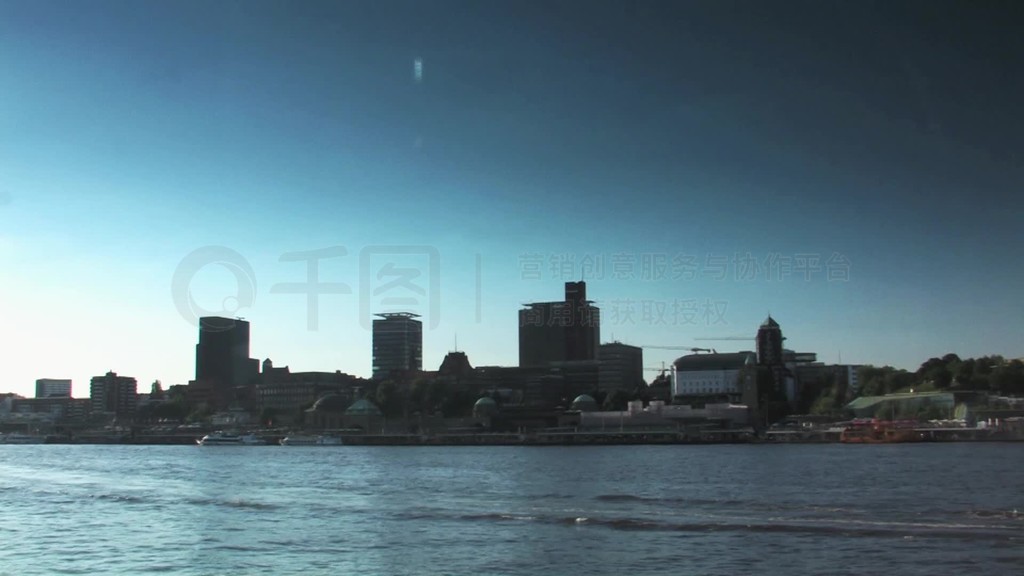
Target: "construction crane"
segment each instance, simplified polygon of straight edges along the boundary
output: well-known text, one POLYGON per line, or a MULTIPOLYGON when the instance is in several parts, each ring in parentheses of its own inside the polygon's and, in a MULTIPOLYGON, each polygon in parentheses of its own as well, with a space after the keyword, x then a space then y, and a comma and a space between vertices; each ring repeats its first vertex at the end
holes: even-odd
POLYGON ((717 351, 713 349, 681 346, 655 346, 640 346, 643 348, 649 349, 670 350, 674 350, 689 351, 697 353, 698 352, 704 352, 717 353, 717 351))
POLYGON ((648 371, 659 372, 659 378, 663 378, 667 376, 669 369, 665 366, 665 362, 662 362, 662 366, 660 368, 654 367, 645 367, 644 370, 648 371))

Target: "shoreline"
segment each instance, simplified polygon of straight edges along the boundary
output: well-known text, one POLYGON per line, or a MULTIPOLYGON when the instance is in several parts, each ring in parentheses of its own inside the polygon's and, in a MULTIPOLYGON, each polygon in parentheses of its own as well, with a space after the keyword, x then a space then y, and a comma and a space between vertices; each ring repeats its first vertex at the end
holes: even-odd
MULTIPOLYGON (((776 445, 791 444, 840 444, 840 433, 836 431, 771 431, 758 436, 747 430, 722 430, 688 434, 676 431, 564 432, 449 434, 333 434, 342 440, 340 446, 599 446, 622 445, 691 445, 746 444, 776 445)), ((21 444, 124 445, 196 445, 202 433, 156 435, 144 434, 91 434, 67 437, 47 437, 45 441, 21 444)), ((921 429, 921 438, 907 442, 877 442, 882 443, 918 443, 923 444, 965 442, 1023 442, 1023 434, 987 429, 921 429)), ((265 446, 278 446, 286 434, 281 432, 265 433, 254 433, 266 442, 265 446)))

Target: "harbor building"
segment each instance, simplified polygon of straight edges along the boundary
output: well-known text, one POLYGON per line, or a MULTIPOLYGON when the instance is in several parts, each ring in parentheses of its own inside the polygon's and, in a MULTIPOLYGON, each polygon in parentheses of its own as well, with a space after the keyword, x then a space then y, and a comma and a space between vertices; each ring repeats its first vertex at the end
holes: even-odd
POLYGON ((374 380, 386 379, 394 373, 413 373, 422 371, 422 323, 419 319, 419 315, 411 313, 381 313, 372 322, 372 351, 373 355, 372 376, 374 380))
POLYGON ((690 403, 722 402, 741 403, 748 388, 753 384, 751 376, 756 368, 756 353, 748 351, 733 353, 724 353, 692 354, 681 357, 674 361, 672 368, 673 397, 677 403, 690 403))

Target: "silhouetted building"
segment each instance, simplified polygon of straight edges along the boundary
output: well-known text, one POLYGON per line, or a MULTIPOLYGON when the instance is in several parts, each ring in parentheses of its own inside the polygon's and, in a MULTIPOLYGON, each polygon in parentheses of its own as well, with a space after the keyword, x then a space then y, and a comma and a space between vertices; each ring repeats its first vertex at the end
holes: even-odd
POLYGON ((259 365, 258 360, 249 357, 250 347, 250 327, 249 322, 239 319, 216 317, 204 317, 199 320, 199 342, 196 347, 196 381, 210 382, 213 386, 227 389, 252 383, 258 374, 259 365))
POLYGON ((456 390, 467 390, 475 385, 475 377, 474 370, 465 352, 457 351, 452 351, 446 355, 437 371, 433 377, 444 382, 456 390))
POLYGON ((288 367, 278 368, 273 367, 272 362, 268 359, 263 362, 263 369, 257 389, 260 410, 271 409, 277 412, 276 420, 290 421, 298 417, 300 409, 307 409, 319 398, 329 394, 339 396, 350 402, 355 399, 355 391, 366 386, 367 382, 361 378, 337 371, 333 372, 291 372, 288 367))
POLYGON ((565 312, 562 319, 566 324, 565 337, 565 361, 579 361, 594 360, 598 358, 600 342, 599 331, 599 310, 586 299, 586 282, 566 282, 565 287, 565 312))
POLYGON ((72 393, 72 381, 69 379, 49 379, 45 378, 36 380, 35 398, 63 397, 71 397, 72 393))
POLYGON ((373 322, 373 358, 372 375, 375 380, 385 379, 396 372, 405 373, 422 371, 422 322, 418 320, 419 315, 411 313, 381 313, 373 322))
POLYGON ((521 367, 507 367, 491 366, 477 367, 474 371, 474 386, 481 390, 499 393, 505 403, 543 410, 552 410, 560 406, 565 410, 577 395, 591 392, 597 387, 599 374, 598 361, 576 361, 574 362, 554 362, 543 366, 521 367))
POLYGON ((582 281, 565 283, 565 300, 557 302, 528 303, 525 309, 519 310, 519 363, 520 367, 542 366, 554 362, 589 361, 598 359, 600 336, 600 310, 586 299, 586 284, 582 281))
POLYGON ((472 375, 473 369, 465 352, 458 351, 454 351, 448 353, 443 360, 441 365, 438 370, 438 375, 445 377, 467 377, 472 375))
POLYGON ((599 362, 599 390, 605 391, 622 390, 631 391, 643 385, 643 352, 642 348, 617 342, 613 342, 600 345, 599 362))
POLYGON ((783 336, 780 325, 769 315, 759 328, 756 336, 757 352, 757 364, 764 366, 782 366, 784 362, 783 336))
POLYGON ((126 417, 134 414, 137 403, 137 383, 136 378, 120 376, 113 372, 109 372, 103 376, 92 377, 90 384, 90 404, 92 413, 111 413, 118 417, 126 417))

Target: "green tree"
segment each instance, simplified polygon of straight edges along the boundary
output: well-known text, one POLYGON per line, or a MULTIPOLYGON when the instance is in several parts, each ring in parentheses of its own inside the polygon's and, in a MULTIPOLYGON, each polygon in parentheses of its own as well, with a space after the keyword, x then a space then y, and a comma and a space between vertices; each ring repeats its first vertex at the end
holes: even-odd
POLYGON ((152 409, 152 418, 156 420, 168 420, 176 422, 183 422, 188 418, 190 411, 188 404, 184 400, 184 398, 175 398, 175 399, 155 404, 152 409))
POLYGON ((375 402, 385 417, 391 418, 400 417, 403 413, 405 402, 405 398, 401 391, 396 383, 390 380, 385 380, 378 385, 373 397, 371 400, 375 402))
POLYGON ((603 405, 603 409, 607 411, 620 411, 625 410, 631 397, 630 393, 626 391, 618 389, 608 394, 603 405))
POLYGON ((203 402, 195 407, 187 416, 187 421, 192 422, 201 422, 207 420, 213 413, 212 408, 207 403, 203 402))
POLYGON ((440 411, 444 411, 445 406, 451 403, 450 391, 446 383, 443 379, 437 378, 430 381, 427 388, 426 401, 429 413, 434 413, 440 411))
POLYGON ((418 412, 423 413, 429 412, 428 403, 430 380, 426 378, 420 378, 413 382, 409 389, 407 401, 407 409, 410 413, 414 413, 418 412))
POLYGON ((808 411, 810 414, 817 415, 829 415, 835 413, 837 408, 836 397, 830 393, 825 393, 816 398, 808 411))

